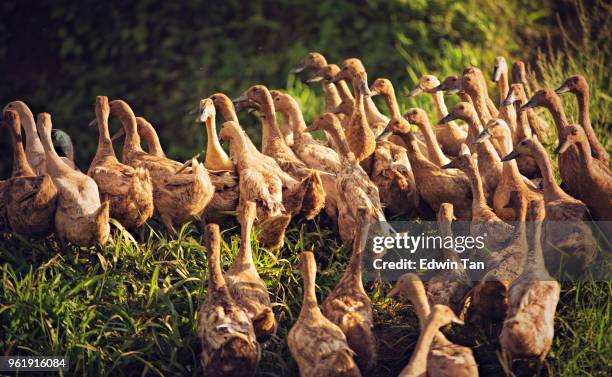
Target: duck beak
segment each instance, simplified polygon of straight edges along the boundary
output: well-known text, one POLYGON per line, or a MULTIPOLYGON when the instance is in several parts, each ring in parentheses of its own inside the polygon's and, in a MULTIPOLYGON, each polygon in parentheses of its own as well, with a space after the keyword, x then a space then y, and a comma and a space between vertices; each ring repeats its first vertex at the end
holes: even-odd
POLYGON ((445 169, 456 168, 456 165, 455 160, 452 160, 451 162, 442 166, 441 165, 441 169, 445 169))
POLYGON ((442 83, 437 86, 429 90, 430 93, 434 93, 438 91, 445 91, 446 89, 444 85, 442 83))
POLYGON ((536 106, 535 102, 532 97, 528 102, 523 105, 519 110, 519 112, 521 112, 527 109, 533 108, 537 107, 536 106))
POLYGON ((392 128, 390 122, 386 127, 376 139, 377 142, 380 141, 388 139, 392 134, 393 133, 392 128))
POLYGON ((513 151, 501 159, 502 162, 509 161, 517 158, 520 154, 515 150, 513 150, 513 151))
POLYGON ((94 119, 88 123, 88 127, 93 127, 97 126, 97 119, 94 119))
POLYGON ((397 283, 387 295, 387 298, 395 298, 399 296, 400 295, 400 291, 397 283))
POLYGON ((462 325, 464 325, 464 321, 463 321, 460 319, 455 315, 453 315, 453 319, 452 317, 451 322, 462 325))
POLYGON ((303 71, 306 67, 307 66, 303 63, 300 63, 291 68, 290 72, 293 73, 299 73, 303 71))
POLYGON ((568 85, 566 84, 564 84, 555 90, 555 93, 560 94, 565 93, 570 91, 570 89, 568 85))
POLYGON ((502 72, 499 66, 495 66, 493 70, 491 78, 493 82, 498 82, 501 76, 502 72))
POLYGON ((232 101, 235 107, 236 112, 238 112, 246 108, 247 108, 247 104, 249 100, 247 95, 245 94, 247 93, 242 93, 239 97, 232 99, 232 101))
POLYGON ((489 131, 486 129, 485 128, 472 142, 472 144, 476 144, 481 143, 488 139, 490 139, 491 135, 489 131))
POLYGON ((310 84, 312 83, 316 83, 321 81, 325 78, 321 75, 318 75, 318 74, 306 80, 306 83, 310 84))
POLYGON ((509 106, 513 104, 518 99, 512 94, 514 93, 509 93, 507 97, 503 102, 502 105, 505 106, 509 106))
POLYGON ((312 124, 305 129, 305 133, 306 132, 310 133, 318 130, 318 129, 314 123, 312 124))
POLYGON ((566 138, 562 139, 561 139, 558 146, 557 146, 553 152, 555 154, 561 154, 565 152, 569 147, 571 145, 570 141, 566 138))
POLYGON ((330 80, 331 83, 336 83, 344 79, 342 78, 341 73, 341 72, 339 73, 330 80))
POLYGON ((125 130, 122 128, 120 128, 116 133, 111 136, 111 141, 115 141, 115 140, 120 138, 125 135, 125 130))
POLYGON ((412 97, 417 95, 423 92, 422 88, 419 86, 417 86, 411 90, 408 94, 408 97, 412 97))
POLYGON ((369 89, 370 93, 370 97, 376 96, 380 94, 379 90, 375 88, 371 87, 369 89))
POLYGON ((457 119, 457 117, 452 113, 450 113, 438 121, 437 125, 443 125, 447 124, 452 121, 457 119))
POLYGON ((196 122, 205 123, 207 120, 210 116, 211 115, 209 109, 206 107, 202 108, 198 108, 195 113, 199 115, 196 116, 196 122))
POLYGON ((370 90, 365 81, 361 81, 358 88, 361 94, 366 98, 373 96, 370 90))

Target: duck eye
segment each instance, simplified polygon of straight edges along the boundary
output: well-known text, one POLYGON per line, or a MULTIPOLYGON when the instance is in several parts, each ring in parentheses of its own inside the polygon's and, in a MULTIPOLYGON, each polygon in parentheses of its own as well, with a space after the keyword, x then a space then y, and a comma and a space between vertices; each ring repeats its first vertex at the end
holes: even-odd
POLYGON ((216 100, 216 96, 211 97, 212 100, 215 101, 216 100))

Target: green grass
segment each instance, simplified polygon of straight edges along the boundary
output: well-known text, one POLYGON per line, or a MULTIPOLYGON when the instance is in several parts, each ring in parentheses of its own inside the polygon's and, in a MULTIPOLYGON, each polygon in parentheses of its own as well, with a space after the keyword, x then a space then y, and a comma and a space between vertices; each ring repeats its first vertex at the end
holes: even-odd
MULTIPOLYGON (((178 239, 171 241, 152 231, 146 243, 139 246, 118 230, 107 246, 82 250, 70 245, 59 246, 53 239, 31 242, 9 234, 0 245, 0 256, 2 287, 0 310, 0 323, 3 329, 0 341, 0 350, 5 354, 40 355, 67 355, 70 359, 70 374, 91 376, 104 375, 201 375, 198 356, 200 346, 196 337, 196 313, 206 293, 207 280, 206 251, 201 245, 199 234, 190 226, 184 228, 178 239)), ((293 224, 287 235, 287 246, 276 252, 269 252, 252 239, 257 267, 268 286, 280 326, 277 334, 264 348, 258 376, 295 376, 297 369, 286 346, 287 333, 299 313, 302 293, 301 280, 294 266, 301 250, 314 250, 319 267, 317 293, 321 303, 341 276, 349 253, 330 232, 320 227, 318 221, 293 224)), ((611 345, 610 328, 612 282, 584 282, 574 284, 564 283, 556 321, 556 339, 548 361, 554 376, 607 376, 610 368, 611 345)), ((407 362, 418 335, 416 318, 411 306, 390 300, 372 293, 381 362, 371 376, 395 375, 407 362)), ((498 359, 496 340, 483 330, 467 326, 454 328, 449 338, 473 348, 483 376, 503 375, 498 359)), ((224 269, 231 264, 240 244, 236 226, 229 224, 224 227, 222 252, 224 269)), ((518 375, 531 375, 533 364, 518 362, 518 375)))

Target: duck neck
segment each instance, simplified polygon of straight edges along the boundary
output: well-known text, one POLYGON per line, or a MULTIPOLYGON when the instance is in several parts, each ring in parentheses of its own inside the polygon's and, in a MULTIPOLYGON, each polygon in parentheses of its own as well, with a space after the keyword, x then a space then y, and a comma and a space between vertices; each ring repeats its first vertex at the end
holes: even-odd
POLYGON ((323 91, 324 93, 326 106, 325 107, 327 112, 331 111, 341 104, 342 99, 336 86, 332 83, 328 81, 323 81, 323 91))
POLYGON ((98 133, 99 133, 97 150, 94 159, 100 159, 108 157, 112 157, 116 158, 112 143, 110 136, 108 124, 108 117, 106 117, 101 114, 97 115, 97 121, 98 133))
POLYGON ((482 90, 478 90, 470 94, 474 108, 482 124, 487 124, 490 119, 491 119, 491 115, 487 107, 486 98, 482 90))
POLYGON ((160 143, 159 138, 152 125, 143 118, 137 116, 137 127, 138 133, 146 142, 149 154, 156 156, 164 157, 165 154, 160 143))
POLYGON ((395 92, 393 88, 391 88, 387 91, 384 91, 382 94, 383 98, 385 101, 390 112, 392 118, 399 117, 401 117, 401 113, 399 107, 396 97, 395 92))
POLYGON ((527 257, 525 263, 524 271, 547 271, 546 268, 541 246, 541 242, 542 240, 541 236, 542 220, 532 219, 530 222, 530 232, 531 238, 529 241, 527 252, 527 257))
MULTIPOLYGON (((511 177, 513 181, 522 186, 524 184, 516 161, 515 159, 508 161, 503 163, 502 174, 507 177, 511 177)), ((501 148, 501 153, 505 156, 511 153, 513 149, 512 137, 509 128, 505 127, 502 136, 499 140, 500 150, 501 148)))
POLYGON ((339 95, 342 101, 347 100, 351 100, 353 99, 353 95, 351 93, 347 84, 345 80, 341 80, 335 83, 336 87, 338 90, 339 95))
POLYGON ((435 319, 430 316, 425 322, 424 326, 421 330, 417 343, 410 360, 408 364, 402 373, 403 376, 405 370, 410 372, 406 375, 415 376, 421 376, 426 374, 427 366, 427 359, 434 337, 439 329, 436 319, 435 319))
POLYGON ((233 109, 233 105, 229 104, 221 104, 218 106, 216 106, 216 110, 220 113, 222 117, 225 122, 232 121, 238 123, 238 118, 234 108, 233 109))
POLYGON ((408 298, 414 307, 417 314, 420 329, 423 330, 425 327, 427 319, 430 313, 430 308, 425 289, 423 283, 419 281, 413 282, 413 286, 408 298))
POLYGON ((468 141, 474 140, 478 135, 482 132, 483 128, 475 110, 472 109, 466 113, 462 118, 468 125, 468 141))
POLYGON ((125 132, 125 139, 124 143, 123 150, 124 155, 131 152, 138 151, 142 151, 140 135, 138 133, 137 126, 137 122, 135 116, 126 112, 120 117, 120 121, 125 132))
POLYGON ((318 310, 318 304, 316 296, 315 288, 316 268, 313 271, 309 265, 302 274, 303 278, 304 290, 304 294, 302 307, 302 311, 307 311, 318 310))
MULTIPOLYGON (((208 257, 209 279, 209 290, 214 291, 227 287, 223 275, 220 259, 220 244, 215 245, 210 245, 211 251, 210 249, 208 257)), ((219 242, 219 240, 216 241, 219 242)))
POLYGON ((516 101, 515 101, 513 105, 515 110, 517 123, 517 127, 516 131, 517 141, 519 141, 525 138, 531 138, 532 136, 531 127, 530 129, 527 111, 518 112, 520 108, 527 100, 523 92, 521 97, 516 101))
POLYGON ((48 127, 43 127, 42 131, 39 135, 42 144, 45 151, 45 155, 47 167, 47 171, 49 172, 51 176, 69 175, 73 171, 60 157, 57 153, 53 145, 51 138, 51 125, 46 126, 48 127))
POLYGON ((558 97, 553 100, 545 104, 552 116, 557 130, 557 134, 560 135, 565 127, 569 124, 566 117, 562 106, 560 101, 558 97))
POLYGON ((230 153, 232 157, 239 169, 250 165, 250 160, 252 159, 251 150, 249 147, 247 137, 242 130, 236 130, 232 135, 229 140, 230 153))
POLYGON ((478 209, 482 208, 487 205, 483 187, 482 178, 481 178, 478 166, 476 163, 470 163, 470 168, 464 171, 469 179, 473 196, 472 207, 478 209))
POLYGON ((550 202, 558 199, 568 197, 559 186, 556 181, 554 174, 552 162, 545 148, 540 143, 535 143, 536 147, 533 151, 533 157, 542 175, 543 192, 545 201, 550 202))
POLYGON ((267 99, 264 104, 261 105, 262 111, 261 121, 262 125, 262 150, 264 151, 268 149, 267 147, 273 144, 280 142, 284 142, 284 139, 280 130, 276 122, 276 117, 274 107, 272 103, 271 104, 271 99, 267 99))
POLYGON ((43 152, 43 146, 40 139, 36 129, 36 124, 32 113, 29 108, 27 108, 19 112, 21 123, 25 131, 27 143, 25 149, 29 152, 43 152))
POLYGON ((247 217, 243 220, 243 224, 241 226, 241 243, 239 251, 236 257, 237 261, 239 261, 241 265, 246 266, 253 266, 253 256, 252 251, 251 240, 250 236, 254 219, 254 216, 244 216, 247 217))
POLYGON ((448 114, 448 110, 444 100, 444 95, 442 91, 436 91, 430 94, 434 103, 438 119, 442 118, 448 114))
POLYGON ((503 70, 499 78, 498 83, 498 87, 500 103, 500 108, 504 107, 503 106, 503 102, 508 95, 509 89, 508 75, 507 70, 503 70))
POLYGON ((445 165, 451 161, 445 156, 440 147, 435 136, 428 119, 424 119, 420 119, 416 124, 423 134, 428 151, 428 155, 431 161, 438 166, 445 165))
POLYGON ((35 175, 28 162, 26 156, 23 146, 21 131, 19 128, 15 129, 9 125, 10 131, 13 147, 13 153, 12 178, 28 176, 33 176, 35 175))
POLYGON ((229 158, 221 146, 217 134, 215 120, 214 116, 211 116, 206 119, 207 143, 206 158, 205 165, 217 165, 225 163, 229 160, 229 158))
MULTIPOLYGON (((588 87, 584 88, 581 88, 576 94, 579 110, 579 122, 585 132, 590 144, 594 148, 598 149, 599 143, 596 136, 591 124, 590 116, 589 103, 590 96, 588 87)), ((605 150, 601 151, 605 153, 605 150)))
POLYGON ((297 103, 292 103, 288 108, 281 112, 285 118, 289 120, 289 122, 292 126, 293 132, 297 134, 301 134, 304 133, 307 127, 302 113, 297 103))
POLYGON ((592 169, 592 161, 593 159, 591 153, 592 151, 589 144, 588 140, 581 140, 576 140, 575 144, 579 154, 580 158, 580 162, 585 172, 590 172, 592 169))
POLYGON ((348 264, 344 277, 346 279, 348 279, 354 282, 354 286, 362 286, 362 262, 363 252, 365 245, 365 240, 368 234, 368 225, 364 225, 356 235, 353 241, 353 248, 351 258, 348 264))
POLYGON ((352 160, 356 159, 353 153, 349 148, 344 131, 339 124, 332 124, 331 127, 326 128, 325 130, 332 139, 333 141, 333 145, 335 145, 340 156, 341 156, 345 159, 352 160))

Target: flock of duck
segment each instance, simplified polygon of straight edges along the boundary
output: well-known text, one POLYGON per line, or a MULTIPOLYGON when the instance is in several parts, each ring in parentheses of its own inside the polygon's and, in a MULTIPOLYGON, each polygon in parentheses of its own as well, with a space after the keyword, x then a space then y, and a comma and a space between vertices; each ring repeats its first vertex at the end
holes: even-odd
POLYGON ((95 122, 99 134, 97 150, 86 175, 74 167, 70 137, 59 130, 52 130, 51 115, 42 112, 36 119, 25 103, 17 100, 4 107, 2 120, 10 132, 13 148, 13 174, 0 184, 0 217, 6 229, 30 237, 55 236, 80 246, 102 245, 109 239, 109 217, 116 219, 126 230, 137 231, 156 213, 170 233, 189 220, 200 219, 208 252, 209 290, 198 316, 198 330, 202 346, 201 359, 205 376, 253 376, 260 358, 260 344, 274 335, 277 325, 267 289, 256 270, 249 240, 253 225, 260 227, 259 240, 270 249, 283 246, 285 229, 293 217, 312 219, 323 210, 344 242, 352 242, 353 253, 341 280, 319 308, 315 292, 316 263, 312 252, 302 252, 299 267, 304 282, 302 310, 288 335, 288 345, 302 376, 358 376, 375 366, 377 350, 371 302, 362 283, 363 249, 369 225, 390 217, 436 219, 442 232, 450 235, 452 219, 470 221, 472 234, 488 232, 487 247, 492 251, 485 277, 474 284, 464 271, 454 271, 443 280, 423 283, 417 274, 403 274, 388 296, 406 296, 413 304, 419 317, 420 333, 417 345, 401 376, 477 376, 477 365, 470 348, 451 343, 439 329, 452 322, 461 322, 467 301, 476 318, 504 322, 499 337, 503 358, 510 367, 516 358, 537 358, 539 368, 550 350, 554 332, 553 322, 560 289, 547 270, 560 254, 569 255, 582 266, 593 262, 597 241, 586 221, 612 219, 612 179, 608 154, 596 138, 589 119, 589 88, 583 76, 571 76, 557 90, 541 89, 528 98, 524 63, 516 61, 509 70, 504 57, 496 58, 492 78, 500 89, 498 106, 489 97, 484 76, 475 66, 440 82, 435 76, 424 75, 409 96, 426 94, 432 97, 438 116, 434 128, 423 109, 413 108, 401 115, 392 83, 381 77, 368 86, 367 72, 359 59, 346 59, 341 67, 330 63, 319 53, 309 53, 293 71, 315 70, 308 82, 323 84, 326 111, 307 126, 297 101, 286 93, 255 84, 234 100, 219 92, 199 101, 195 120, 206 127, 208 145, 203 165, 196 156, 182 164, 165 156, 153 125, 135 114, 125 101, 98 96, 95 102, 95 122), (237 212, 243 242, 232 267, 223 274, 221 266, 219 222, 237 212), (558 166, 563 189, 556 182, 551 159, 541 142, 555 137, 554 131, 533 109, 541 106, 551 111, 558 139, 558 166), (240 125, 235 111, 248 109, 259 117, 262 131, 261 152, 240 125), (580 124, 568 124, 558 93, 573 92, 578 99, 580 124), (382 95, 391 116, 382 115, 371 98, 382 95), (122 122, 121 131, 111 137, 108 124, 110 115, 122 122), (121 162, 114 153, 113 140, 125 134, 121 162), (443 93, 459 95, 461 100, 448 112, 443 93), (325 131, 325 143, 310 135, 315 130, 325 131), (224 120, 218 136, 215 123, 217 111, 224 120), (229 141, 229 157, 220 141, 229 141), (24 150, 21 132, 22 126, 27 140, 24 150), (547 224, 563 221, 562 229, 547 224), (542 250, 552 243, 556 250, 542 250))

